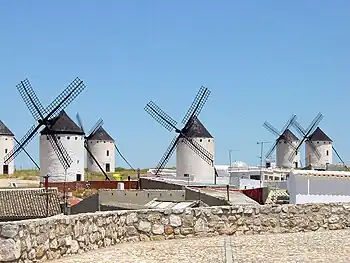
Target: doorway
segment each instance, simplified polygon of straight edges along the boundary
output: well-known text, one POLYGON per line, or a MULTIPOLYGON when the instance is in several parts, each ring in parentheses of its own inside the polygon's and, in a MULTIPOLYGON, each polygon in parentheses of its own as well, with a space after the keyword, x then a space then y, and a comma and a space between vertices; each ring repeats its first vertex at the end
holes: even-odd
POLYGON ((3 174, 9 174, 9 172, 8 165, 3 165, 3 174))
POLYGON ((108 163, 106 163, 105 167, 105 171, 108 172, 110 172, 110 164, 108 163))
POLYGON ((81 181, 82 174, 81 176, 81 174, 76 174, 76 181, 81 181))

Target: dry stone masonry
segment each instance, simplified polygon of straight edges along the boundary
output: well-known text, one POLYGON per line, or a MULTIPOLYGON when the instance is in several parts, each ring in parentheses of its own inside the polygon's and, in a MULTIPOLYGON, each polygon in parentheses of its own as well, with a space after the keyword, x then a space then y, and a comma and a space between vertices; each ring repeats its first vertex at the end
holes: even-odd
POLYGON ((180 210, 148 210, 103 212, 65 216, 58 216, 49 218, 14 222, 6 222, 0 223, 0 262, 39 262, 54 259, 73 254, 79 254, 102 247, 107 247, 118 243, 157 240, 173 239, 197 236, 236 235, 274 233, 285 233, 307 231, 344 229, 350 227, 350 204, 340 204, 275 205, 255 206, 209 207, 180 210))

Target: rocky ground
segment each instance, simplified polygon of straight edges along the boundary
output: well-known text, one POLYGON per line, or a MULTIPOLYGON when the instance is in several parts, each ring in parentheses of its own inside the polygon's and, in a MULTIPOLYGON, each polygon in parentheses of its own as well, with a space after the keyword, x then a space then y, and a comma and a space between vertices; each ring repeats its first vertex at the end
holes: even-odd
POLYGON ((220 236, 203 238, 191 238, 152 242, 145 242, 121 244, 115 246, 65 258, 49 262, 56 263, 86 263, 91 262, 98 263, 129 262, 148 263, 165 262, 169 263, 182 262, 236 262, 234 263, 243 262, 247 263, 252 262, 273 262, 277 263, 300 262, 332 262, 341 263, 350 262, 350 230, 334 230, 330 231, 323 231, 300 233, 272 234, 266 235, 220 236))

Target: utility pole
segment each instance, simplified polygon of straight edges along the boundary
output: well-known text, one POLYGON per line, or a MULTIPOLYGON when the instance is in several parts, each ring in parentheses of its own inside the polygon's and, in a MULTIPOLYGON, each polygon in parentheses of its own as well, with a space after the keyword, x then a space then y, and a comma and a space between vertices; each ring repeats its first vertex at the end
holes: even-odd
POLYGON ((232 165, 232 159, 231 156, 232 158, 231 153, 233 151, 238 151, 240 150, 235 150, 229 149, 228 153, 229 151, 229 167, 233 166, 232 165))
POLYGON ((261 148, 260 146, 260 188, 262 185, 262 174, 263 158, 263 152, 264 144, 271 143, 268 141, 258 141, 257 144, 260 144, 261 148))

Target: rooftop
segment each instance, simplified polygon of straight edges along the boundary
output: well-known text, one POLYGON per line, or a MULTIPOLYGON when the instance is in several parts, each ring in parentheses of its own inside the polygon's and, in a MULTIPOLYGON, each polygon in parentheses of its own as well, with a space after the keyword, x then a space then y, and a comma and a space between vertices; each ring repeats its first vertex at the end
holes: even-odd
POLYGON ((47 196, 44 188, 26 188, 22 189, 0 189, 0 221, 9 220, 16 220, 47 217, 46 199, 48 195, 48 215, 51 216, 61 214, 61 210, 60 201, 59 195, 56 189, 49 189, 47 196))
POLYGON ((184 130, 184 134, 188 137, 193 138, 214 138, 200 121, 197 117, 193 117, 193 121, 190 127, 189 128, 184 130))
POLYGON ((332 142, 332 141, 318 126, 316 129, 311 135, 308 139, 308 140, 313 141, 327 141, 332 142))
MULTIPOLYGON (((84 133, 80 127, 69 117, 65 111, 62 111, 58 116, 51 120, 55 123, 50 127, 54 134, 69 134, 80 135, 84 135, 84 133)), ((42 135, 47 134, 49 134, 49 131, 46 126, 41 132, 42 135)))
POLYGON ((14 135, 8 127, 0 120, 0 136, 14 136, 14 135))
POLYGON ((109 141, 114 141, 114 140, 101 125, 93 134, 88 137, 88 140, 92 140, 109 141))

